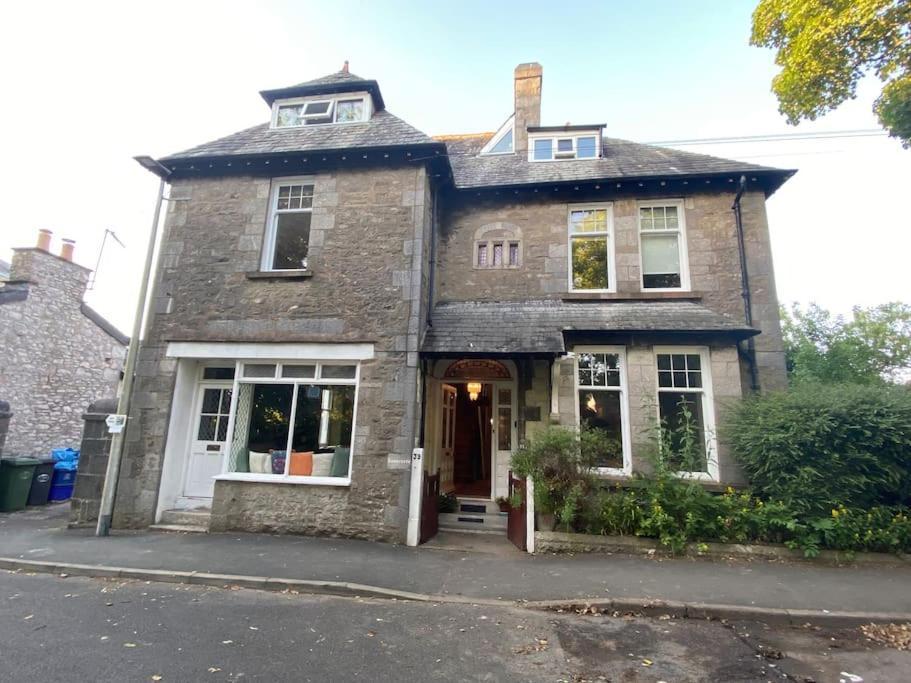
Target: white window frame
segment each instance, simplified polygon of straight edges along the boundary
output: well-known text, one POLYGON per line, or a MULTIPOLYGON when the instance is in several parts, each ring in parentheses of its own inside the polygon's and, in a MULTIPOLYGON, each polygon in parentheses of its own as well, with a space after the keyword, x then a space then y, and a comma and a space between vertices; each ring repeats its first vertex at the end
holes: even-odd
POLYGON ((341 125, 362 123, 369 120, 372 114, 371 99, 366 93, 336 94, 330 97, 323 95, 315 97, 300 97, 273 101, 270 128, 280 130, 327 125, 341 125), (307 105, 326 101, 330 102, 329 112, 318 115, 303 116, 300 118, 324 118, 331 116, 331 121, 318 124, 301 123, 295 126, 278 126, 278 112, 280 107, 299 105, 307 105), (358 100, 363 101, 363 118, 355 121, 337 121, 337 106, 339 102, 348 102, 358 100))
POLYGON ((515 117, 513 115, 505 122, 486 145, 482 149, 478 155, 501 155, 514 154, 516 142, 515 135, 515 117), (512 149, 507 152, 492 152, 493 148, 510 132, 512 132, 513 140, 512 149))
POLYGON ((639 245, 640 290, 644 292, 660 292, 691 291, 691 286, 688 259, 688 249, 686 235, 685 203, 683 199, 665 199, 657 200, 637 201, 636 216, 639 245), (656 234, 661 235, 678 234, 678 243, 681 287, 672 288, 646 288, 644 284, 644 273, 643 250, 642 244, 643 232, 641 225, 641 208, 669 207, 676 206, 678 213, 678 228, 674 230, 653 230, 645 231, 645 235, 656 234))
POLYGON ((350 486, 355 452, 355 440, 359 401, 361 363, 356 360, 333 361, 301 359, 279 360, 267 357, 235 361, 235 378, 232 385, 232 396, 228 427, 228 437, 225 443, 221 473, 214 478, 218 481, 239 481, 267 483, 338 486, 350 486), (298 390, 300 384, 331 386, 347 385, 355 387, 353 402, 351 441, 349 448, 348 477, 303 476, 287 474, 289 468, 298 390), (270 474, 228 471, 229 458, 233 448, 237 403, 240 384, 293 384, 292 406, 288 429, 288 443, 286 447, 285 474, 270 474), (282 365, 315 365, 314 378, 282 378, 282 365), (322 367, 335 365, 355 366, 355 377, 350 379, 322 378, 322 367), (243 377, 244 364, 249 365, 276 365, 273 377, 243 377))
POLYGON ((615 477, 628 477, 632 475, 631 435, 626 346, 577 346, 572 349, 574 378, 574 400, 575 422, 577 428, 581 429, 581 416, 579 406, 579 391, 586 390, 620 393, 622 454, 623 462, 622 468, 599 467, 594 469, 599 475, 615 477), (584 386, 579 384, 579 369, 578 356, 583 353, 618 354, 620 387, 604 387, 584 386))
POLYGON ((582 133, 576 132, 561 135, 553 133, 541 134, 530 134, 528 140, 528 161, 533 162, 576 161, 589 161, 601 158, 602 151, 600 130, 582 133), (595 157, 578 158, 578 139, 595 137, 595 157), (548 159, 536 159, 534 153, 535 143, 539 140, 552 140, 552 156, 548 159), (572 140, 572 153, 563 152, 563 156, 558 156, 558 140, 572 140))
POLYGON ((608 202, 600 203, 576 204, 568 204, 566 217, 567 231, 568 287, 570 292, 595 293, 616 293, 617 282, 616 278, 614 232, 613 203, 608 202), (573 263, 572 244, 574 236, 587 237, 605 237, 607 241, 608 253, 607 252, 608 284, 607 289, 575 289, 573 281, 573 263), (593 209, 606 209, 607 223, 607 231, 573 233, 571 215, 573 211, 593 209))
MULTIPOLYGON (((275 237, 277 226, 277 217, 282 214, 291 213, 312 213, 312 206, 308 208, 280 210, 277 207, 280 189, 284 187, 299 185, 312 185, 315 193, 316 183, 313 176, 290 177, 272 178, 270 191, 269 208, 264 234, 260 266, 261 272, 307 272, 310 268, 288 269, 276 269, 271 266, 274 260, 275 237)), ((312 216, 311 218, 311 231, 312 229, 312 216)))
POLYGON ((659 426, 661 421, 660 403, 657 399, 659 393, 685 393, 702 394, 702 412, 704 419, 704 428, 707 467, 705 472, 697 472, 679 471, 674 474, 680 478, 714 482, 720 481, 713 387, 711 368, 711 353, 709 348, 704 346, 654 346, 653 351, 653 368, 656 392, 656 416, 659 426), (684 355, 689 354, 700 356, 702 388, 659 387, 658 354, 684 355))

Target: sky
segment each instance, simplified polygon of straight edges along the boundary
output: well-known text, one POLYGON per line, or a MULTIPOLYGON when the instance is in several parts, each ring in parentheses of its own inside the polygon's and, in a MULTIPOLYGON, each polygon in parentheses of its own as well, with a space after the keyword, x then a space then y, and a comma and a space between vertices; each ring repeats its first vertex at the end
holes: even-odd
MULTIPOLYGON (((0 11, 0 181, 5 208, 0 216, 0 258, 10 260, 12 247, 33 246, 38 228, 53 230, 55 251, 61 237, 76 239, 76 261, 94 268, 105 228, 115 231, 126 247, 108 241, 88 303, 123 330, 130 330, 158 181, 131 159, 137 155, 163 156, 269 120, 258 90, 289 85, 337 71, 347 59, 354 74, 378 80, 389 110, 430 135, 495 130, 512 111, 512 72, 517 63, 537 61, 544 67, 542 124, 607 123, 606 135, 643 142, 752 135, 879 128, 870 108, 879 91, 876 80, 864 80, 856 98, 820 120, 791 128, 779 113, 769 84, 777 71, 772 51, 748 46, 753 1, 489 2, 440 3, 423 1, 271 2, 137 1, 5 3, 0 11)), ((911 191, 911 152, 885 136, 848 139, 685 146, 681 149, 798 170, 798 174, 768 200, 768 210, 780 301, 815 302, 837 312, 894 300, 911 301, 911 213, 902 199, 911 191)))

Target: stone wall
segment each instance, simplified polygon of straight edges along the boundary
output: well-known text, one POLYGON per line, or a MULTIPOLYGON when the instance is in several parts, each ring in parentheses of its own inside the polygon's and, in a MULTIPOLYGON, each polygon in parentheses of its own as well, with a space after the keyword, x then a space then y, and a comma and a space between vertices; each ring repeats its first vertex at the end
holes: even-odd
POLYGON ((5 449, 8 454, 47 454, 55 447, 78 447, 82 430, 82 412, 85 406, 100 398, 116 394, 126 350, 125 345, 103 330, 84 313, 82 301, 90 270, 37 248, 15 250, 12 263, 11 280, 19 282, 21 297, 0 304, 0 395, 9 402, 16 417, 11 425, 5 449))
POLYGON ((102 494, 112 437, 108 430, 105 420, 111 414, 117 412, 118 401, 114 397, 97 401, 88 406, 82 417, 84 425, 80 448, 79 470, 71 500, 70 527, 94 526, 98 519, 102 494))
POLYGON ((303 279, 263 279, 247 275, 258 270, 271 180, 249 176, 174 180, 168 209, 156 279, 148 338, 140 357, 114 526, 142 527, 153 523, 177 362, 165 356, 168 341, 322 342, 373 342, 376 358, 362 364, 351 487, 335 487, 217 482, 212 513, 212 529, 267 529, 391 539, 402 538, 407 517, 408 471, 419 416, 415 400, 419 380, 417 353, 422 316, 420 295, 426 288, 426 251, 431 212, 429 183, 424 167, 404 166, 399 168, 340 170, 315 174, 309 264, 313 276, 303 279))
MULTIPOLYGON (((643 293, 640 284, 639 243, 636 200, 657 198, 604 194, 599 196, 573 197, 573 201, 502 196, 484 197, 472 194, 449 195, 445 201, 439 252, 437 300, 477 300, 502 301, 564 297, 568 292, 567 222, 569 205, 577 203, 613 202, 615 264, 618 295, 662 297, 660 293, 643 293), (473 269, 475 233, 487 225, 518 229, 522 236, 521 267, 513 269, 473 269)), ((684 197, 687 248, 692 292, 709 308, 741 321, 744 317, 736 227, 732 210, 733 192, 695 193, 684 197)), ((755 325, 763 332, 755 340, 761 388, 780 389, 787 383, 764 195, 760 192, 747 192, 742 199, 743 219, 755 325)))

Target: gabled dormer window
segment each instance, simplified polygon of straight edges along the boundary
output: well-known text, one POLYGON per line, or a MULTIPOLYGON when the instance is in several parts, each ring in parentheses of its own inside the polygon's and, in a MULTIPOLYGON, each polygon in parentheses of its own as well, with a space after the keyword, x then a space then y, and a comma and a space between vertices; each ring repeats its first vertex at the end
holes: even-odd
POLYGON ((593 159, 598 158, 600 150, 597 134, 579 134, 577 135, 543 135, 529 136, 529 161, 548 161, 582 159, 593 159))
POLYGON ((510 117, 493 136, 480 152, 481 155, 487 155, 510 154, 514 152, 514 115, 510 117))
POLYGON ((368 105, 365 97, 323 97, 315 99, 299 99, 276 101, 273 106, 273 128, 298 127, 308 125, 342 123, 353 123, 366 121, 368 117, 368 105))

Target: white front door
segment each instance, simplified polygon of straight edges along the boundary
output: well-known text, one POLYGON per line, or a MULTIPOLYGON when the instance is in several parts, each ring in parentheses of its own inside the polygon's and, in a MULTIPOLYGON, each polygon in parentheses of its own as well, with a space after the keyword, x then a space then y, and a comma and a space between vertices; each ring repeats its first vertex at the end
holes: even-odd
POLYGON ((212 498, 214 489, 214 476, 220 474, 228 426, 232 388, 230 384, 218 383, 201 383, 198 389, 191 429, 188 460, 184 486, 184 496, 196 498, 212 498))
POLYGON ((454 444, 457 390, 453 385, 442 385, 442 426, 440 444, 441 457, 440 462, 440 485, 441 491, 447 491, 452 488, 454 475, 454 444))
POLYGON ((516 396, 512 383, 500 382, 493 385, 493 409, 491 418, 492 428, 492 446, 494 482, 492 497, 508 496, 508 473, 511 466, 511 456, 515 446, 517 421, 516 414, 516 396))

